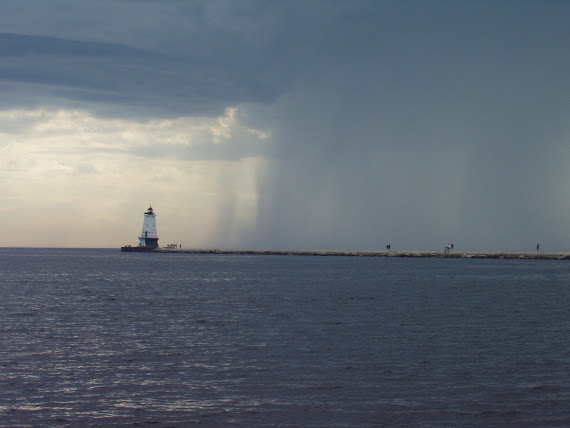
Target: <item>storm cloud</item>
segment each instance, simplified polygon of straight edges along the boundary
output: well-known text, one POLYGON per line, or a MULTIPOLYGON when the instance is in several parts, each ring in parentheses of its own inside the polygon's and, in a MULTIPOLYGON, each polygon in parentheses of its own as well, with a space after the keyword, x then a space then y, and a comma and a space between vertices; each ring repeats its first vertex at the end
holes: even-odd
MULTIPOLYGON (((88 3, 55 0, 48 5, 25 1, 4 2, 0 39, 0 109, 78 109, 107 120, 127 120, 176 130, 176 138, 150 131, 140 144, 123 146, 122 152, 137 159, 236 162, 258 159, 254 191, 255 210, 239 213, 230 177, 220 181, 217 225, 205 245, 277 248, 382 248, 390 242, 393 248, 441 248, 445 242, 454 242, 457 248, 531 250, 539 240, 545 249, 560 250, 568 248, 570 207, 570 127, 568 2, 513 2, 389 1, 367 2, 325 1, 299 2, 245 1, 105 1, 88 3), (232 126, 209 124, 206 132, 189 118, 229 121, 228 111, 234 112, 232 126), (178 136, 183 129, 193 130, 186 143, 178 136)), ((80 171, 101 171, 82 160, 80 171)), ((195 197, 190 189, 184 198, 195 197)))
POLYGON ((447 241, 473 248, 531 248, 535 240, 546 240, 556 248, 564 248, 569 237, 568 218, 569 103, 567 31, 555 10, 509 5, 493 7, 486 3, 474 6, 444 4, 444 9, 415 7, 383 26, 361 29, 370 37, 365 44, 352 44, 354 50, 343 50, 344 57, 315 81, 297 87, 278 103, 280 121, 275 143, 279 161, 262 194, 262 219, 269 219, 267 245, 273 240, 276 229, 282 232, 279 238, 294 247, 379 247, 386 242, 401 248, 432 248, 447 241), (275 219, 283 225, 276 228, 275 219))

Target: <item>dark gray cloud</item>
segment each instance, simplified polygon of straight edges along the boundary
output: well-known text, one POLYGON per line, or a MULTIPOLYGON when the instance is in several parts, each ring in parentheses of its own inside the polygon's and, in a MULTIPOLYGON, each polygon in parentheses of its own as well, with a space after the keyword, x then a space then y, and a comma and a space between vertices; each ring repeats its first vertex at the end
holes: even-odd
MULTIPOLYGON (((263 101, 265 96, 262 91, 252 91, 245 80, 241 86, 232 71, 217 64, 210 64, 197 58, 172 56, 119 44, 87 42, 38 36, 29 36, 0 33, 0 84, 8 95, 13 91, 30 91, 32 87, 41 101, 45 102, 46 98, 52 97, 52 104, 76 102, 105 116, 108 107, 116 106, 108 111, 115 116, 122 110, 121 116, 144 115, 178 115, 191 114, 206 115, 219 114, 225 106, 245 102, 263 101)), ((18 97, 4 98, 4 103, 18 104, 18 97)), ((20 98, 22 105, 31 102, 29 98, 20 98)))
MULTIPOLYGON (((113 1, 89 2, 54 1, 48 6, 34 2, 35 11, 30 19, 28 1, 6 2, 0 22, 5 33, 0 36, 0 106, 6 107, 51 104, 80 106, 105 116, 144 117, 221 114, 228 105, 243 104, 249 113, 248 125, 272 131, 269 150, 258 152, 271 158, 271 168, 259 178, 260 194, 258 224, 254 232, 242 238, 243 245, 281 247, 380 247, 391 241, 394 248, 434 248, 449 240, 461 247, 531 249, 539 239, 545 248, 566 249, 570 238, 568 193, 570 60, 568 53, 570 4, 565 1, 506 1, 502 2, 406 1, 348 2, 197 1, 193 2, 113 1)), ((239 158, 235 145, 219 145, 216 153, 205 149, 200 158, 239 158)), ((144 147, 147 156, 181 150, 177 147, 144 147)), ((254 154, 251 145, 244 146, 248 156, 254 154)))
POLYGON ((385 8, 363 3, 354 7, 344 2, 228 2, 224 1, 166 2, 124 2, 104 1, 88 4, 58 0, 47 6, 23 0, 19 2, 9 2, 0 21, 5 31, 0 38, 0 85, 20 83, 20 89, 27 90, 31 85, 36 93, 82 103, 87 107, 98 107, 99 114, 105 114, 106 108, 96 103, 105 103, 114 116, 122 110, 126 116, 134 108, 137 115, 217 114, 229 104, 249 102, 271 103, 294 86, 298 80, 317 78, 323 71, 349 58, 353 50, 368 51, 373 47, 382 23, 390 19, 382 15, 385 8), (32 6, 36 11, 30 16, 32 6))
POLYGON ((27 57, 35 55, 40 56, 64 56, 83 57, 87 58, 92 57, 119 57, 136 58, 155 57, 160 60, 160 56, 144 51, 140 49, 132 48, 120 44, 100 43, 72 40, 59 39, 51 37, 0 33, 0 56, 5 57, 27 57))
MULTIPOLYGON (((310 6, 264 2, 116 2, 104 1, 91 4, 63 1, 56 1, 48 6, 23 1, 11 3, 0 21, 4 28, 13 29, 0 35, 0 84, 8 93, 16 81, 24 92, 31 88, 40 96, 52 97, 52 102, 75 102, 100 114, 147 115, 218 115, 227 105, 248 102, 269 103, 291 88, 298 76, 316 69, 305 60, 321 50, 310 47, 325 37, 315 19, 320 19, 322 3, 310 6), (35 16, 42 16, 42 20, 31 20, 26 3, 36 8, 35 16)), ((16 103, 19 98, 11 96, 6 103, 16 103)), ((27 98, 22 98, 21 104, 29 102, 27 98)))
POLYGON ((314 81, 299 86, 279 103, 276 156, 279 161, 261 184, 260 239, 266 245, 282 241, 286 247, 380 247, 389 242, 396 248, 433 248, 453 240, 459 248, 532 249, 537 241, 546 241, 549 248, 566 249, 570 238, 567 165, 569 158, 569 58, 566 53, 570 35, 562 17, 568 8, 560 3, 543 6, 525 3, 493 5, 489 3, 473 4, 428 3, 402 12, 399 21, 383 22, 387 27, 359 29, 371 37, 365 47, 337 52, 343 57, 314 81))

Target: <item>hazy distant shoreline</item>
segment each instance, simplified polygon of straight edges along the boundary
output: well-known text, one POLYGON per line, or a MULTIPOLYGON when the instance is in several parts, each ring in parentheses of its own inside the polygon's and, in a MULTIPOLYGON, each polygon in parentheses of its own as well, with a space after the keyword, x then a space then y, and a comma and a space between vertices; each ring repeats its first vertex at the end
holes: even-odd
POLYGON ((250 255, 286 255, 309 256, 341 256, 364 257, 398 257, 421 258, 462 258, 485 259, 534 259, 557 260, 570 260, 570 252, 523 252, 501 251, 451 251, 446 254, 442 251, 412 251, 364 250, 261 250, 239 249, 196 249, 174 248, 158 248, 155 252, 167 253, 210 254, 231 254, 235 255, 239 254, 250 255))

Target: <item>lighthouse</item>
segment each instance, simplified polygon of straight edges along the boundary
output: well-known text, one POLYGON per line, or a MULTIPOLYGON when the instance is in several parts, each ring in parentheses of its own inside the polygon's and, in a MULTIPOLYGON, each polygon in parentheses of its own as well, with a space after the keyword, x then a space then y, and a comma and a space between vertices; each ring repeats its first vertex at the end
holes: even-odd
POLYGON ((150 206, 144 214, 144 218, 142 230, 141 234, 139 237, 139 247, 145 247, 158 248, 158 238, 156 224, 156 220, 154 212, 152 206, 150 206))

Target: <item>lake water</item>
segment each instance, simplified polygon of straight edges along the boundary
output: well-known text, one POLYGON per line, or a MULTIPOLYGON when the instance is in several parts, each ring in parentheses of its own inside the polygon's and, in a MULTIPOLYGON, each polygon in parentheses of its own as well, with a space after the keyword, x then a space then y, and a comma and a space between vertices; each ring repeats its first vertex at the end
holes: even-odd
POLYGON ((162 425, 350 427, 355 426, 570 426, 570 261, 529 260, 403 259, 389 258, 157 254, 121 253, 117 250, 0 249, 0 424, 4 426, 162 425))

